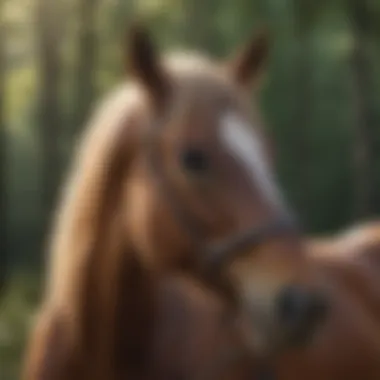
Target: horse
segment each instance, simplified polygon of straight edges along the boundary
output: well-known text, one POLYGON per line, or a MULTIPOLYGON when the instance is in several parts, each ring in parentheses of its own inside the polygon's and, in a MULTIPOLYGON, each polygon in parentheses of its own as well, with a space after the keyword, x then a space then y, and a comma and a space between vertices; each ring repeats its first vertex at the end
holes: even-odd
MULTIPOLYGON (((272 378, 278 380, 295 380, 299 379, 318 380, 375 380, 380 379, 380 222, 376 220, 369 222, 356 224, 332 236, 304 237, 306 253, 324 285, 328 301, 329 309, 324 321, 309 339, 308 343, 301 346, 285 347, 272 357, 268 365, 272 378)), ((241 265, 256 270, 245 277, 240 277, 240 285, 253 300, 261 291, 256 289, 264 283, 273 284, 274 279, 272 271, 262 265, 256 253, 256 264, 249 262, 253 257, 249 255, 241 259, 241 265)), ((251 329, 246 330, 246 334, 260 333, 265 327, 265 319, 251 318, 251 329)), ((253 349, 250 352, 252 362, 260 363, 261 354, 253 349)), ((252 307, 255 312, 266 309, 257 302, 252 302, 252 307)), ((251 372, 251 379, 260 380, 260 374, 251 372)), ((261 339, 269 339, 268 334, 261 339)))
POLYGON ((306 347, 284 351, 273 361, 262 362, 262 358, 256 355, 244 338, 245 334, 250 333, 251 321, 229 320, 229 309, 223 297, 211 291, 201 283, 193 278, 178 276, 167 277, 157 288, 157 309, 154 338, 151 343, 150 379, 199 379, 212 380, 216 379, 257 380, 267 379, 280 380, 299 380, 303 379, 318 380, 374 380, 380 378, 380 282, 379 278, 380 264, 380 221, 355 225, 334 236, 308 238, 309 254, 324 273, 335 292, 331 305, 331 313, 325 324, 314 338, 313 342, 306 347))
POLYGON ((323 320, 325 297, 304 250, 303 241, 294 216, 279 190, 266 145, 266 139, 257 99, 268 53, 268 39, 265 33, 257 34, 227 61, 220 62, 197 52, 160 56, 148 32, 142 26, 134 26, 130 31, 126 56, 129 78, 105 97, 95 110, 80 139, 78 149, 58 206, 51 236, 45 291, 26 353, 24 376, 25 380, 41 380, 49 369, 45 356, 55 356, 49 362, 72 379, 122 379, 142 371, 146 353, 144 344, 153 333, 149 317, 154 309, 154 289, 161 278, 175 272, 190 273, 231 301, 231 308, 248 312, 255 324, 264 326, 261 332, 252 334, 251 343, 263 356, 281 346, 305 341, 323 320), (258 307, 255 297, 240 284, 256 271, 255 266, 271 274, 271 282, 266 277, 256 289, 262 302, 258 307), (256 321, 256 308, 261 316, 265 315, 265 325, 256 321), (248 267, 240 264, 243 257, 252 259, 248 267))
MULTIPOLYGON (((198 379, 229 378, 237 380, 259 380, 263 379, 286 380, 308 379, 313 380, 375 380, 380 378, 380 221, 355 224, 335 235, 319 237, 305 237, 309 255, 320 272, 329 288, 329 312, 324 322, 307 346, 286 348, 271 359, 263 362, 260 354, 255 352, 244 337, 248 334, 252 334, 252 321, 243 319, 242 325, 225 318, 228 313, 228 307, 222 298, 201 285, 193 279, 183 278, 166 279, 161 292, 160 311, 157 316, 155 352, 160 353, 150 368, 156 374, 164 373, 163 378, 169 379, 175 374, 181 378, 198 379)), ((264 326, 257 325, 258 331, 264 326)), ((251 283, 253 292, 256 287, 251 283)))
POLYGON ((151 374, 148 379, 209 379, 260 380, 264 379, 285 380, 309 379, 314 380, 375 380, 380 378, 380 222, 375 221, 368 223, 359 223, 333 236, 307 238, 308 254, 322 273, 330 288, 330 310, 327 319, 308 345, 297 348, 288 348, 270 361, 262 362, 260 355, 256 355, 244 337, 251 333, 252 321, 244 319, 233 320, 229 318, 229 306, 221 296, 211 291, 201 283, 193 278, 177 276, 166 278, 157 288, 158 301, 154 337, 151 342, 151 360, 148 367, 151 374))

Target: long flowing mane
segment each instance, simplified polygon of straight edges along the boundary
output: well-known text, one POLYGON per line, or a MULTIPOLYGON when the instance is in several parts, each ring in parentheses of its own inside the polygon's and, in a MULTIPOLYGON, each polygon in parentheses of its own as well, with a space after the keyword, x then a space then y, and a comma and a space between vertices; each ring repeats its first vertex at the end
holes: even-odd
POLYGON ((128 158, 132 158, 133 143, 127 136, 121 145, 121 133, 128 135, 135 126, 132 121, 132 111, 139 98, 139 91, 135 86, 124 85, 106 97, 100 105, 86 128, 79 142, 67 183, 63 190, 62 198, 56 213, 56 220, 51 238, 50 256, 47 289, 51 299, 60 300, 74 295, 77 291, 80 279, 75 276, 81 276, 86 267, 86 262, 90 262, 94 253, 94 245, 99 244, 100 238, 105 235, 105 231, 99 228, 106 228, 109 223, 104 223, 105 218, 111 216, 106 214, 112 193, 119 184, 114 184, 117 179, 117 161, 121 159, 121 153, 125 158, 124 163, 128 163, 128 158), (62 294, 65 288, 68 294, 62 294))

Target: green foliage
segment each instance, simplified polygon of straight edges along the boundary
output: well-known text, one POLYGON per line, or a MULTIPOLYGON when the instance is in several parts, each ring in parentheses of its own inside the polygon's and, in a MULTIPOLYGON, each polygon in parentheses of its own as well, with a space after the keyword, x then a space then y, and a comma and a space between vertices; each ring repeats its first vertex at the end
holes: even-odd
POLYGON ((0 372, 2 380, 14 380, 19 378, 20 374, 20 360, 23 356, 27 338, 39 298, 40 292, 40 286, 38 277, 27 274, 20 274, 13 277, 8 287, 5 295, 0 304, 0 372))

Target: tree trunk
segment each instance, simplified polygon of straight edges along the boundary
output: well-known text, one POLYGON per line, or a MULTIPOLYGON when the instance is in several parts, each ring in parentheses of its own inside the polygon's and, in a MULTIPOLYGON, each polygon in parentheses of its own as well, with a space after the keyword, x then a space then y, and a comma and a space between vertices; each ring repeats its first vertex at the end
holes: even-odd
POLYGON ((6 146, 7 136, 5 119, 4 114, 5 79, 6 64, 5 57, 5 38, 6 33, 4 32, 5 26, 0 22, 0 297, 4 290, 6 283, 9 268, 8 267, 8 251, 9 247, 8 232, 8 218, 7 195, 7 153, 6 146))
POLYGON ((36 19, 38 55, 39 62, 38 67, 39 95, 37 108, 38 118, 41 134, 42 174, 42 200, 45 213, 50 213, 53 206, 61 172, 59 145, 61 126, 60 91, 61 62, 60 49, 62 38, 60 27, 61 25, 62 12, 59 11, 59 2, 55 2, 50 0, 38 0, 36 12, 36 19))
POLYGON ((368 52, 371 29, 371 18, 367 0, 349 0, 349 7, 350 17, 352 28, 352 32, 354 43, 351 64, 354 89, 353 88, 355 118, 354 123, 353 175, 354 187, 354 218, 362 218, 370 216, 373 210, 374 202, 374 174, 372 170, 372 166, 374 159, 374 110, 372 104, 371 68, 370 59, 368 52))
POLYGON ((76 131, 80 130, 87 116, 95 94, 95 79, 94 75, 96 66, 97 50, 96 15, 98 4, 98 0, 80 0, 78 9, 79 21, 79 29, 77 49, 77 55, 74 90, 74 117, 73 126, 76 131))
POLYGON ((313 15, 312 0, 297 0, 294 2, 295 24, 295 36, 297 47, 294 69, 295 99, 294 128, 294 162, 296 166, 296 177, 297 181, 296 185, 297 193, 295 201, 301 218, 308 226, 310 222, 310 193, 311 189, 310 180, 310 168, 311 148, 309 139, 310 129, 309 129, 313 111, 312 59, 311 28, 313 15))

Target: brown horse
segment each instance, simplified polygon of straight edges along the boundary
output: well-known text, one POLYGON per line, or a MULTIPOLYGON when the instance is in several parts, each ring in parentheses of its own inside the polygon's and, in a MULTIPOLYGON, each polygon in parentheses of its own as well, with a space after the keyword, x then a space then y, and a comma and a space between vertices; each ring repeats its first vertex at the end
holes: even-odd
POLYGON ((129 376, 138 376, 147 360, 144 342, 153 334, 150 316, 154 309, 153 295, 157 281, 174 271, 188 271, 226 295, 236 289, 236 299, 260 329, 260 333, 254 333, 251 342, 261 354, 310 334, 319 320, 314 311, 320 308, 319 288, 292 217, 277 187, 266 151, 261 119, 257 107, 250 108, 249 89, 258 87, 267 52, 267 39, 260 34, 230 61, 220 63, 196 54, 159 58, 146 32, 136 28, 133 32, 127 55, 132 78, 109 96, 100 107, 85 132, 59 209, 51 247, 51 260, 45 296, 26 360, 25 379, 44 380, 53 365, 57 375, 49 378, 95 379, 123 379, 129 376), (240 284, 247 284, 253 273, 256 278, 255 295, 240 284), (252 265, 241 265, 240 255, 244 252, 252 265), (271 273, 271 282, 265 277, 265 273, 271 273))
POLYGON ((300 380, 304 379, 319 380, 374 380, 380 377, 380 333, 378 328, 380 319, 380 282, 378 274, 380 267, 380 223, 372 223, 367 225, 361 225, 332 238, 314 239, 309 241, 310 255, 315 257, 315 263, 324 274, 332 289, 331 311, 325 325, 308 347, 282 353, 275 361, 262 363, 248 344, 245 337, 250 331, 250 321, 229 320, 229 304, 220 296, 192 278, 181 276, 167 277, 156 286, 156 308, 153 337, 149 344, 150 355, 147 378, 151 379, 230 380, 300 380))
POLYGON ((215 379, 254 380, 270 379, 279 380, 300 380, 304 379, 319 380, 374 380, 380 378, 380 223, 376 222, 357 226, 337 236, 328 238, 312 239, 308 242, 309 254, 329 284, 331 301, 330 312, 325 324, 308 347, 304 347, 283 353, 275 361, 262 363, 260 357, 256 357, 245 337, 250 331, 251 324, 229 319, 229 304, 222 298, 194 279, 179 276, 166 278, 157 285, 156 292, 156 308, 153 338, 149 344, 150 354, 147 378, 152 379, 174 379, 211 380, 215 379))
POLYGON ((229 305, 220 297, 193 279, 178 277, 166 278, 157 288, 157 308, 154 338, 151 343, 150 378, 206 380, 220 379, 253 380, 271 379, 276 380, 375 380, 380 379, 380 222, 357 226, 337 236, 328 238, 312 239, 308 242, 310 255, 330 286, 331 306, 325 325, 321 328, 309 346, 287 351, 271 362, 262 363, 249 346, 244 338, 250 329, 250 322, 239 324, 228 318, 229 305))
MULTIPOLYGON (((270 365, 273 377, 278 380, 295 380, 299 379, 318 380, 373 380, 380 379, 380 221, 355 226, 334 237, 316 238, 305 241, 306 252, 315 271, 326 289, 325 293, 329 300, 329 310, 324 322, 313 336, 308 345, 284 350, 274 357, 270 365)), ((257 318, 258 311, 266 310, 258 300, 258 296, 262 297, 261 302, 271 298, 262 296, 263 283, 269 288, 278 285, 278 275, 274 276, 273 267, 268 266, 267 253, 256 252, 255 256, 247 255, 240 259, 240 266, 249 268, 250 273, 243 277, 239 272, 240 286, 251 300, 253 318, 251 320, 254 334, 261 336, 263 340, 272 339, 269 334, 262 334, 266 329, 266 320, 257 318)), ((260 355, 255 360, 259 362, 260 355)), ((273 314, 266 317, 272 318, 273 314)), ((252 350, 253 360, 255 355, 252 350)))
POLYGON ((155 339, 152 344, 154 348, 151 369, 155 376, 162 378, 212 379, 257 380, 265 379, 284 380, 375 380, 380 379, 380 222, 360 224, 332 237, 310 239, 307 243, 313 263, 321 273, 329 287, 330 311, 323 325, 308 346, 285 351, 271 361, 263 364, 244 338, 250 331, 250 322, 240 326, 225 318, 229 308, 222 299, 192 279, 178 277, 166 279, 158 289, 159 297, 155 339))

